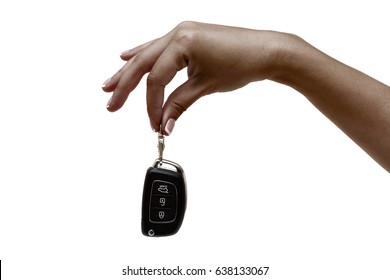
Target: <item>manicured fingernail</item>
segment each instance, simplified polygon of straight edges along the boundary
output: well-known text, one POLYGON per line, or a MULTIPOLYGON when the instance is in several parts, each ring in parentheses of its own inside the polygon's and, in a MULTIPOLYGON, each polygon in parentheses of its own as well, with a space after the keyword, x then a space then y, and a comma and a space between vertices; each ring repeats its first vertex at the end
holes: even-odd
POLYGON ((108 79, 104 82, 102 86, 103 88, 107 86, 106 85, 110 82, 112 78, 110 78, 108 79))
POLYGON ((112 96, 111 96, 106 106, 106 109, 110 109, 109 108, 111 104, 112 98, 112 96))
POLYGON ((120 54, 121 56, 129 52, 131 50, 126 50, 124 51, 120 54))
POLYGON ((165 125, 165 130, 167 133, 167 135, 170 135, 172 132, 174 128, 175 124, 175 120, 172 118, 170 118, 167 122, 166 127, 165 125))

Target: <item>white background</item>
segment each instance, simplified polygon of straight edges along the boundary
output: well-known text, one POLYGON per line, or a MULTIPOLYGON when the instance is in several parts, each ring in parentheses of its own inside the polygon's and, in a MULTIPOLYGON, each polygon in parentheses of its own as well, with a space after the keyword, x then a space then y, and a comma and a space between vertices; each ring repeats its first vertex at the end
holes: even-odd
MULTIPOLYGON (((390 228, 390 180, 388 174, 298 93, 287 87, 269 82, 256 83, 231 93, 217 94, 200 99, 177 122, 173 134, 166 139, 165 158, 178 162, 186 170, 188 187, 188 206, 183 226, 177 235, 166 238, 146 238, 140 232, 141 200, 145 172, 157 156, 157 136, 151 132, 145 106, 145 81, 132 93, 124 107, 116 113, 108 113, 105 108, 110 95, 101 91, 101 84, 121 67, 120 52, 165 34, 184 19, 295 33, 330 55, 390 85, 389 70, 388 9, 385 1, 230 1, 44 1, 4 1, 0 5, 0 74, 0 255, 3 279, 151 279, 147 277, 122 276, 122 269, 128 266, 154 268, 171 267, 215 269, 219 266, 269 266, 268 279, 390 279, 390 228)), ((168 88, 168 93, 186 79, 184 70, 168 88)), ((180 279, 222 279, 211 274, 204 277, 176 277, 180 279)), ((244 276, 239 279, 258 279, 263 277, 244 276)))

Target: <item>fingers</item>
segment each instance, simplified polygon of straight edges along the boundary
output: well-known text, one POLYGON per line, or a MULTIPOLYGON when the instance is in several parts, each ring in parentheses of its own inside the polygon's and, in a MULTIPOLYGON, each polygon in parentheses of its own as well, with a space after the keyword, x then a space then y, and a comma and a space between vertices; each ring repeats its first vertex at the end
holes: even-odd
POLYGON ((157 40, 153 40, 146 43, 136 47, 132 49, 127 50, 121 53, 120 56, 123 60, 128 61, 114 76, 106 80, 103 84, 102 89, 107 92, 113 92, 116 87, 123 74, 126 70, 130 68, 132 62, 135 58, 138 53, 142 51, 150 45, 157 40))
POLYGON ((127 99, 129 94, 137 86, 144 75, 148 72, 150 72, 153 66, 158 59, 165 48, 166 43, 166 39, 160 40, 148 43, 142 47, 138 47, 138 51, 129 51, 130 55, 126 57, 131 57, 127 63, 105 84, 103 90, 109 92, 113 91, 113 94, 107 105, 107 110, 113 112, 121 108, 127 99))
POLYGON ((199 78, 195 78, 188 80, 172 92, 165 102, 163 109, 163 113, 162 120, 161 124, 163 129, 163 133, 167 135, 171 134, 176 120, 196 101, 203 96, 209 93, 213 92, 213 88, 205 81, 199 78))
POLYGON ((152 40, 136 47, 125 51, 120 54, 121 59, 127 61, 136 55, 141 51, 148 47, 150 45, 158 39, 154 39, 156 40, 152 40))
POLYGON ((181 51, 176 44, 170 44, 157 60, 155 64, 151 70, 147 80, 147 105, 148 113, 151 123, 151 125, 154 130, 158 130, 162 120, 162 109, 164 101, 164 90, 166 85, 173 79, 177 72, 187 66, 187 62, 184 55, 181 51))
POLYGON ((117 110, 123 105, 127 98, 129 94, 137 85, 141 79, 143 75, 142 73, 136 72, 133 75, 131 73, 131 67, 135 58, 134 57, 128 61, 115 75, 106 81, 103 85, 103 90, 106 92, 113 92, 113 94, 109 100, 107 104, 107 110, 112 112, 117 110), (127 85, 123 85, 125 79, 126 81, 127 85), (129 75, 132 75, 130 78, 129 79, 129 75))
POLYGON ((173 92, 164 105, 164 94, 165 86, 169 84, 179 70, 187 67, 189 55, 185 53, 190 50, 191 40, 187 40, 192 36, 187 36, 189 32, 177 32, 181 28, 176 28, 163 37, 146 43, 124 52, 120 56, 127 63, 118 72, 104 83, 103 90, 107 92, 114 92, 107 105, 107 110, 113 112, 121 108, 130 94, 139 83, 143 76, 149 72, 147 80, 147 108, 152 128, 157 131, 162 126, 164 135, 168 135, 172 132, 175 122, 186 109, 207 91, 203 83, 200 83, 193 77, 178 88, 173 92))
POLYGON ((143 76, 149 70, 142 70, 142 62, 137 62, 137 57, 134 57, 120 70, 110 79, 103 85, 103 90, 107 92, 113 92, 113 93, 107 104, 107 110, 111 112, 116 111, 121 108, 127 99, 130 93, 139 83, 143 76))
POLYGON ((123 74, 131 65, 131 64, 135 57, 132 57, 115 75, 105 81, 102 86, 103 91, 107 92, 111 92, 114 91, 117 85, 123 74))

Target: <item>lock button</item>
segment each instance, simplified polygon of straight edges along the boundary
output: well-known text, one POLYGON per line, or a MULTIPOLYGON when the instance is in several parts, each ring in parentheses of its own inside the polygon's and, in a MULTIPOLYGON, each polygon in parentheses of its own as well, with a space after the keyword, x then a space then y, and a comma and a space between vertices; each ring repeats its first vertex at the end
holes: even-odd
POLYGON ((150 219, 152 222, 161 223, 165 223, 174 221, 176 217, 176 211, 173 211, 173 209, 167 209, 157 208, 153 208, 150 213, 150 219))

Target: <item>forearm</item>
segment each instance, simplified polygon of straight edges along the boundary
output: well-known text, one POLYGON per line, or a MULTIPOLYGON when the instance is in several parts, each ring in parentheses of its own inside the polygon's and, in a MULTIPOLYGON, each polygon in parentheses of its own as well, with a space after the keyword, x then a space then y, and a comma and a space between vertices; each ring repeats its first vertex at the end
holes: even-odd
POLYGON ((390 88, 370 77, 326 55, 295 36, 290 36, 290 43, 284 48, 279 49, 279 69, 273 79, 294 88, 305 96, 315 106, 390 173, 390 88))

